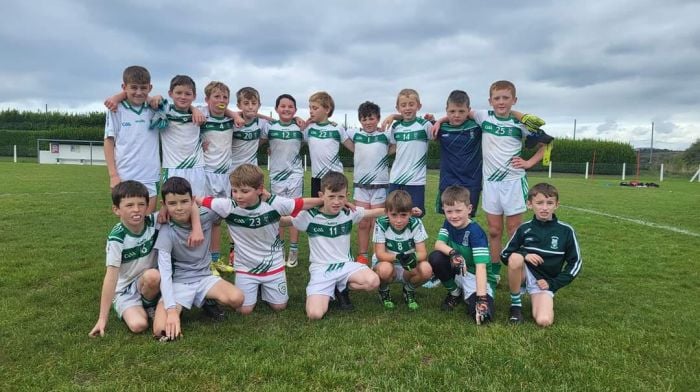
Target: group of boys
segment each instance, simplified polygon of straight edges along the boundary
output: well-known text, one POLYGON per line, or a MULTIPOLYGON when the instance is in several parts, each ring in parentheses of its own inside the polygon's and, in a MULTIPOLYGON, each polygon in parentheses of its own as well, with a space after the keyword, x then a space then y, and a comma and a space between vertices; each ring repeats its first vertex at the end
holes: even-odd
POLYGON ((545 123, 537 117, 510 110, 517 100, 513 84, 502 80, 491 85, 489 101, 494 110, 472 112, 466 92, 454 90, 447 99, 447 116, 434 123, 416 116, 422 105, 417 91, 404 88, 397 97, 397 114, 388 117, 380 130, 380 109, 375 103, 365 102, 357 109, 362 130, 347 130, 329 120, 336 106, 330 94, 318 91, 309 98, 309 120, 296 119, 296 100, 289 94, 280 95, 274 105, 279 121, 258 114, 260 99, 257 90, 246 87, 237 92, 238 113, 228 109, 229 88, 221 82, 211 82, 205 89, 205 107, 192 107, 196 95, 194 80, 181 74, 172 79, 168 94, 172 103, 155 96, 149 99, 150 76, 145 68, 134 65, 124 70, 122 92, 108 100, 105 147, 114 211, 121 218, 107 240, 107 266, 98 321, 89 335, 104 334, 110 303, 134 333, 145 330, 152 315, 154 335, 168 341, 181 335, 179 317, 182 308, 202 307, 217 318, 223 316, 216 302, 247 314, 254 310, 258 294, 275 310, 285 309, 288 300, 285 269, 298 264, 298 230, 306 231, 309 241, 310 280, 306 290, 306 315, 311 319, 323 318, 333 298, 341 309, 353 308, 347 290, 377 290, 385 309, 395 308, 388 284, 399 280, 408 309, 418 310, 414 289, 434 276, 449 290, 441 308, 451 311, 463 298, 468 314, 479 324, 493 319, 493 301, 501 261, 507 264, 511 297, 510 322, 522 323, 521 286, 532 296, 533 317, 540 326, 553 322, 553 293, 576 277, 582 262, 574 230, 557 220, 558 192, 549 184, 538 184, 529 191, 524 171, 543 158, 544 143, 528 161, 519 157, 525 136, 545 143, 552 139, 538 129, 545 123), (432 253, 428 256, 425 241, 428 237, 420 218, 424 213, 428 140, 438 140, 441 151, 438 211, 446 216, 432 253), (347 204, 348 184, 339 155, 340 144, 354 152, 354 205, 347 204), (230 267, 219 260, 218 221, 225 219, 232 242, 230 267), (307 142, 311 160, 311 195, 319 197, 302 198, 304 176, 300 154, 302 142, 307 142), (271 195, 264 190, 264 174, 257 166, 256 152, 262 143, 269 143, 269 171, 271 195), (488 236, 473 219, 483 184, 482 208, 487 213, 488 236), (352 257, 349 240, 353 224, 358 224, 358 259, 352 257), (155 214, 155 194, 162 165, 162 211, 155 214), (284 258, 284 226, 290 226, 290 254, 284 258), (536 211, 532 221, 521 224, 526 205, 536 211), (236 269, 235 286, 217 276, 236 269), (504 216, 511 241, 501 249, 504 216), (374 258, 369 264, 369 233, 374 232, 374 258), (389 154, 396 156, 390 170, 389 154))

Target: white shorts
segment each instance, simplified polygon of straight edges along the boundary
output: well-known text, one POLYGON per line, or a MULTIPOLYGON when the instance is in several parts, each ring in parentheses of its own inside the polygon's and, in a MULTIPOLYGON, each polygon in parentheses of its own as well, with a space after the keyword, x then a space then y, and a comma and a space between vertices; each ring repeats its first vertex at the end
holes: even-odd
POLYGON ((482 208, 487 214, 511 216, 520 214, 526 211, 526 201, 528 190, 528 185, 526 176, 518 180, 508 181, 484 181, 482 195, 482 208))
POLYGON ((237 273, 235 277, 235 285, 243 291, 244 295, 244 302, 242 306, 251 306, 257 304, 258 288, 260 286, 262 300, 271 304, 286 304, 289 299, 287 288, 286 274, 283 269, 281 272, 270 275, 262 276, 241 273, 237 273))
POLYGON ((205 300, 206 295, 213 286, 221 280, 221 277, 213 276, 207 276, 195 282, 189 283, 179 283, 173 282, 173 291, 175 302, 183 307, 187 309, 191 309, 192 305, 199 307, 201 307, 205 300))
POLYGON ((168 179, 172 177, 180 177, 184 178, 189 182, 192 189, 192 196, 207 196, 206 189, 206 176, 203 167, 196 167, 194 168, 183 169, 171 168, 165 168, 162 170, 161 183, 163 183, 168 179))
POLYGON ((120 319, 125 310, 131 307, 138 306, 143 307, 142 296, 141 292, 139 290, 139 282, 141 278, 139 277, 133 281, 130 285, 120 292, 116 293, 113 299, 113 307, 120 319))
POLYGON ((538 287, 536 278, 529 270, 526 265, 524 268, 526 273, 526 278, 524 283, 524 287, 521 289, 521 293, 526 292, 530 295, 542 293, 547 293, 550 297, 554 297, 554 293, 549 290, 543 290, 538 287))
MULTIPOLYGON (((468 272, 467 271, 466 275, 455 275, 455 281, 460 288, 461 286, 463 293, 463 297, 465 301, 473 294, 476 292, 476 276, 468 272)), ((487 291, 487 295, 493 298, 494 294, 491 286, 487 281, 486 285, 487 291)))
POLYGON ((387 192, 387 188, 374 188, 374 189, 354 187, 353 196, 354 200, 366 203, 372 206, 382 205, 386 202, 387 192))
POLYGON ((303 176, 298 178, 289 178, 285 180, 279 181, 271 181, 270 192, 275 195, 281 196, 287 198, 298 198, 303 196, 303 176))
MULTIPOLYGON (((393 283, 405 283, 404 280, 404 269, 401 265, 400 263, 393 263, 394 271, 394 276, 392 282, 393 283)), ((375 256, 373 254, 371 266, 372 264, 372 270, 376 272, 375 266, 379 263, 378 262, 375 256)))
POLYGON ((147 188, 149 197, 156 197, 158 193, 158 183, 154 182, 150 182, 146 183, 141 183, 147 188))
POLYGON ((346 262, 344 263, 337 263, 315 267, 315 270, 310 271, 310 280, 307 286, 306 291, 307 296, 314 295, 325 295, 331 297, 331 299, 335 299, 335 288, 339 291, 346 290, 348 280, 352 274, 361 270, 369 268, 366 265, 354 262, 346 262))
POLYGON ((229 174, 222 174, 205 171, 206 183, 206 196, 220 197, 231 198, 231 187, 229 178, 229 174))

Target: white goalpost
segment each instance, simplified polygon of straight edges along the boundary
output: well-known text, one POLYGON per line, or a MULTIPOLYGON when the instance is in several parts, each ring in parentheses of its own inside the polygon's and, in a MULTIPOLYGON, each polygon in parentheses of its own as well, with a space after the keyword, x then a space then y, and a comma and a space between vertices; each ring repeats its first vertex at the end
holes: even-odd
POLYGON ((690 182, 692 182, 696 180, 699 182, 700 182, 700 166, 697 171, 695 173, 690 180, 690 182))

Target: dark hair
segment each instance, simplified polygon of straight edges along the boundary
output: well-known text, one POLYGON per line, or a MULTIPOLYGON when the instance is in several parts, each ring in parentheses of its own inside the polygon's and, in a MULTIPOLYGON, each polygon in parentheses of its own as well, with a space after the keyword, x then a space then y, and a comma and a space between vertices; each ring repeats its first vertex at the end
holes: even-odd
POLYGON ((121 182, 115 186, 112 190, 111 194, 113 205, 119 207, 120 203, 123 198, 132 197, 143 197, 148 204, 149 198, 148 190, 145 185, 137 181, 131 180, 127 180, 121 182))
POLYGON ((374 115, 379 119, 380 117, 380 107, 375 103, 368 101, 366 101, 360 105, 358 109, 358 119, 361 120, 364 118, 374 115))
POLYGON ((196 87, 195 83, 192 78, 186 75, 177 75, 171 79, 170 86, 170 90, 168 91, 173 91, 175 87, 180 86, 190 87, 195 94, 196 92, 196 87))
POLYGON ((470 191, 466 188, 462 186, 457 185, 453 185, 448 187, 442 192, 441 197, 441 202, 443 206, 454 206, 458 202, 462 202, 466 205, 470 205, 470 191))
POLYGON ((339 192, 343 190, 348 188, 348 183, 347 179, 343 173, 331 171, 322 177, 320 185, 320 189, 323 193, 327 190, 331 192, 339 192))
POLYGON ((161 189, 161 196, 164 201, 167 194, 186 195, 192 196, 192 189, 190 184, 185 178, 179 177, 170 177, 162 184, 161 189))
POLYGON ((388 212, 406 213, 410 213, 413 207, 413 203, 412 199, 410 195, 407 191, 403 190, 395 190, 390 193, 387 197, 385 203, 385 211, 388 212))
POLYGON ((279 107, 279 105, 282 99, 287 99, 291 100, 294 104, 294 105, 296 109, 297 105, 295 98, 292 95, 288 94, 283 94, 279 96, 278 96, 275 102, 275 108, 279 107))
POLYGON ((447 106, 451 103, 457 105, 466 105, 468 108, 470 105, 470 99, 468 95, 465 91, 459 90, 453 90, 449 95, 447 99, 447 106))
POLYGON ((537 194, 541 194, 547 197, 554 197, 558 202, 559 198, 559 194, 557 188, 552 185, 548 183, 539 183, 531 187, 527 195, 527 200, 532 200, 537 194))
POLYGON ((149 71, 145 67, 134 65, 126 68, 123 72, 123 84, 150 84, 151 78, 149 71))
POLYGON ((229 176, 229 181, 233 187, 249 186, 256 189, 263 186, 264 178, 264 174, 259 167, 248 163, 244 163, 233 170, 229 176))

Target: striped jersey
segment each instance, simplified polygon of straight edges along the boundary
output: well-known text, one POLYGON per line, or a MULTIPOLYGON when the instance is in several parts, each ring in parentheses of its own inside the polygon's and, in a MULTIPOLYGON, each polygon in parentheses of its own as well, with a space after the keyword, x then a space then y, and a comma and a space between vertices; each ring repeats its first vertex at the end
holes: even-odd
POLYGON ((483 177, 484 181, 506 181, 519 180, 525 176, 525 169, 512 167, 511 158, 520 156, 522 147, 522 140, 527 133, 526 126, 511 116, 505 118, 497 117, 492 110, 480 110, 475 112, 475 120, 482 130, 483 177))
POLYGON ((390 183, 402 185, 426 185, 426 179, 428 143, 430 133, 431 123, 421 118, 415 118, 414 120, 408 121, 396 121, 392 126, 390 140, 390 144, 396 144, 396 156, 390 174, 390 183))
POLYGON ((207 147, 203 154, 205 171, 221 174, 225 174, 230 171, 231 163, 232 137, 234 125, 233 120, 227 117, 217 117, 210 115, 207 107, 200 108, 206 118, 206 122, 201 125, 200 129, 202 141, 207 143, 207 147))
POLYGON ((257 205, 247 208, 240 207, 230 198, 214 198, 208 197, 204 199, 203 206, 210 208, 226 220, 230 236, 235 242, 234 250, 235 254, 234 267, 237 273, 241 273, 257 275, 265 275, 272 272, 280 272, 284 265, 283 242, 279 236, 279 225, 280 217, 297 214, 303 205, 303 198, 290 199, 272 195, 266 202, 260 201, 257 205))
POLYGON ((194 283, 213 274, 210 269, 211 258, 209 253, 212 224, 220 218, 214 212, 201 206, 200 211, 201 225, 205 241, 198 246, 193 248, 187 247, 187 240, 192 231, 191 226, 180 225, 172 220, 162 226, 155 247, 158 251, 158 265, 161 276, 161 293, 166 308, 170 308, 175 306, 172 283, 194 283))
POLYGON ((245 163, 249 163, 258 166, 257 154, 259 145, 259 140, 261 136, 261 128, 265 126, 268 122, 264 119, 260 119, 256 117, 242 127, 234 127, 232 145, 232 156, 231 171, 245 163))
POLYGON ((386 251, 397 254, 415 253, 415 244, 423 242, 427 240, 428 236, 421 220, 415 217, 410 217, 407 225, 402 230, 398 231, 391 226, 387 216, 382 216, 377 218, 374 230, 373 243, 384 243, 386 251))
POLYGON ((292 219, 294 227, 301 231, 306 232, 309 239, 310 255, 310 271, 325 268, 327 265, 354 261, 350 248, 352 225, 358 223, 364 216, 365 210, 361 207, 356 207, 356 211, 342 209, 337 215, 326 215, 316 208, 300 212, 297 217, 292 219))
POLYGON ((324 123, 312 123, 307 126, 304 133, 304 139, 307 143, 311 160, 311 172, 313 178, 321 178, 330 171, 343 172, 343 166, 340 160, 339 151, 341 143, 348 139, 347 133, 343 127, 339 125, 334 125, 329 122, 324 123))
POLYGON ((485 264, 489 283, 494 289, 495 279, 491 272, 491 265, 487 237, 484 231, 475 221, 471 221, 468 225, 460 229, 456 228, 446 220, 445 220, 438 234, 437 240, 442 241, 455 250, 464 258, 468 273, 475 274, 476 268, 476 264, 485 264))
POLYGON ((389 137, 384 132, 376 131, 371 133, 361 130, 347 129, 348 136, 353 142, 355 147, 354 154, 354 172, 353 176, 355 184, 370 185, 389 184, 388 150, 389 144, 389 137))
POLYGON ((153 112, 145 103, 139 107, 133 106, 126 99, 118 105, 116 112, 107 112, 104 138, 114 138, 114 156, 117 173, 122 180, 134 180, 144 183, 155 183, 159 181, 160 175, 159 131, 155 129, 149 129, 150 122, 153 116, 153 112))
POLYGON ((542 257, 544 263, 534 266, 529 263, 525 263, 529 271, 538 279, 545 279, 549 286, 549 290, 554 292, 567 285, 578 275, 582 266, 582 259, 579 244, 573 227, 561 221, 554 215, 551 221, 541 221, 533 216, 532 220, 525 222, 518 228, 501 253, 501 260, 506 261, 511 254, 515 252, 524 254, 533 253, 542 257))
POLYGON ((269 174, 271 182, 275 183, 289 179, 294 179, 303 178, 303 170, 300 152, 301 146, 303 139, 303 134, 298 125, 293 121, 287 124, 277 121, 273 121, 262 127, 261 138, 268 139, 270 148, 269 163, 269 174))
POLYGON ((482 188, 482 132, 478 125, 472 120, 468 120, 456 127, 446 123, 441 124, 437 137, 440 147, 440 171, 439 192, 444 191, 449 185, 459 185, 471 188, 482 188))
POLYGON ((200 127, 192 122, 192 115, 190 111, 179 111, 174 105, 166 103, 166 114, 168 121, 168 127, 161 131, 160 135, 162 148, 162 167, 169 169, 189 169, 197 167, 204 167, 204 162, 203 151, 200 140, 200 127))
POLYGON ((121 292, 142 275, 144 271, 157 266, 156 252, 152 252, 158 236, 158 230, 160 226, 157 222, 157 213, 153 213, 145 217, 144 230, 140 233, 132 233, 124 224, 120 222, 115 225, 109 234, 106 245, 106 265, 119 268, 119 274, 115 293, 121 292))

